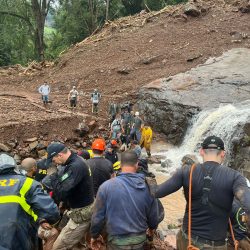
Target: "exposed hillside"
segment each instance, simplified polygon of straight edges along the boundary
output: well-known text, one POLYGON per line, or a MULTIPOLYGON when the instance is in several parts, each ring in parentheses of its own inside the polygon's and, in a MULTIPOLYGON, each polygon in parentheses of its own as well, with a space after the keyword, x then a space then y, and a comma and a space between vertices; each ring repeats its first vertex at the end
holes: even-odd
MULTIPOLYGON (((164 77, 186 71, 211 57, 220 55, 229 49, 236 47, 250 47, 250 36, 249 14, 238 11, 238 7, 216 2, 208 1, 197 4, 200 15, 196 17, 184 14, 184 5, 169 7, 160 12, 148 13, 121 19, 106 25, 103 30, 73 47, 63 55, 53 67, 30 71, 24 74, 22 70, 0 70, 0 81, 2 92, 18 93, 25 91, 26 95, 31 96, 35 102, 40 103, 40 97, 36 94, 38 86, 46 79, 51 82, 53 103, 52 111, 54 112, 67 106, 67 94, 72 86, 76 85, 84 94, 80 101, 81 112, 90 113, 89 93, 96 87, 103 93, 102 116, 106 115, 106 104, 112 97, 117 99, 127 97, 126 93, 132 94, 131 99, 136 98, 137 90, 143 85, 148 83, 157 78, 164 77)), ((24 101, 13 104, 13 109, 6 109, 5 103, 1 101, 1 110, 3 114, 7 114, 10 122, 19 120, 24 121, 29 118, 29 112, 21 112, 27 105, 24 101)), ((32 113, 32 119, 36 120, 42 115, 39 111, 32 113)))

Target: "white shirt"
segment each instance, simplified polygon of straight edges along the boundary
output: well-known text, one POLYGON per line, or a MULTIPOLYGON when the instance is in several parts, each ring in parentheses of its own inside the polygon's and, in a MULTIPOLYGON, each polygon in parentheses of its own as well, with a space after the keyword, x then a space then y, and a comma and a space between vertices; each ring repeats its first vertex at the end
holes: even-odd
POLYGON ((78 95, 78 91, 74 89, 73 88, 70 92, 70 97, 72 98, 76 98, 78 95))
POLYGON ((50 89, 49 85, 46 85, 44 84, 40 86, 38 91, 39 91, 40 94, 44 95, 48 95, 50 93, 50 89))

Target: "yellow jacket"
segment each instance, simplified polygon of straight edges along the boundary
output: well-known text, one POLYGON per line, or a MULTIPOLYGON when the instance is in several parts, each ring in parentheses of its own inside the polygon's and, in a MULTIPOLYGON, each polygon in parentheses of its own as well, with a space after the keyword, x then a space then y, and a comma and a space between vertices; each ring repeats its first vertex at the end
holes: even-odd
POLYGON ((142 132, 141 137, 140 145, 146 148, 146 149, 149 148, 150 148, 152 142, 153 132, 151 128, 152 127, 146 126, 142 128, 142 132))

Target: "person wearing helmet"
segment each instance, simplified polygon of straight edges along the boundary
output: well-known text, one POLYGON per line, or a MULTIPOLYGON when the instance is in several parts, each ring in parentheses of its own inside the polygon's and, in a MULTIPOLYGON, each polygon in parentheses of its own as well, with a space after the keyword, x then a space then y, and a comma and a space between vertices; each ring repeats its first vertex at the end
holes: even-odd
POLYGON ((38 249, 38 243, 37 232, 39 225, 43 228, 47 229, 51 228, 50 224, 53 224, 58 221, 60 217, 58 209, 55 203, 43 189, 40 183, 28 177, 19 174, 16 170, 16 164, 14 159, 3 152, 0 156, 0 225, 0 249, 18 249, 22 250, 31 249, 38 249))
POLYGON ((77 101, 79 101, 79 94, 77 90, 76 91, 76 86, 73 86, 72 90, 70 90, 68 97, 68 99, 70 103, 70 108, 74 109, 75 108, 76 108, 77 101))
POLYGON ((97 114, 98 114, 98 105, 100 101, 101 97, 101 95, 96 88, 95 90, 94 88, 94 91, 91 95, 92 109, 92 113, 97 114))
POLYGON ((133 120, 132 129, 130 133, 130 140, 137 140, 139 143, 141 139, 141 130, 143 126, 143 120, 140 118, 139 113, 137 110, 135 113, 135 116, 133 120))
POLYGON ((98 138, 100 139, 95 139, 92 144, 92 149, 94 156, 94 157, 88 160, 87 159, 87 164, 90 166, 93 178, 94 193, 96 197, 96 195, 98 190, 101 184, 112 177, 113 177, 114 173, 113 167, 111 162, 103 157, 105 150, 106 145, 104 139, 98 138))

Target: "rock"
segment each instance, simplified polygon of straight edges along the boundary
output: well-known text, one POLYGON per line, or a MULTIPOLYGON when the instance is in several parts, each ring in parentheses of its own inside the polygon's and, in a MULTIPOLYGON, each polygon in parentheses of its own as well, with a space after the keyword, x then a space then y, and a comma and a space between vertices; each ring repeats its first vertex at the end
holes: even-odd
POLYGON ((47 146, 43 143, 40 142, 40 144, 39 142, 36 148, 37 150, 41 150, 46 148, 47 146))
POLYGON ((239 11, 243 13, 250 13, 250 1, 248 0, 244 0, 243 2, 242 0, 240 7, 239 6, 239 11))
POLYGON ((89 122, 88 126, 90 130, 90 131, 94 130, 97 125, 97 121, 93 120, 89 122))
POLYGON ((38 145, 38 141, 33 141, 35 142, 31 142, 29 145, 29 147, 31 151, 35 149, 36 149, 36 148, 38 145))
POLYGON ((172 162, 171 160, 167 159, 161 162, 161 167, 164 168, 171 168, 173 163, 172 162))
POLYGON ((199 9, 193 4, 191 3, 187 3, 184 8, 184 14, 194 17, 198 17, 201 13, 199 9))
POLYGON ((151 164, 161 164, 161 160, 166 157, 162 156, 157 156, 159 155, 155 156, 151 156, 149 159, 148 157, 148 163, 151 164))
POLYGON ((30 138, 24 139, 24 143, 25 142, 29 143, 37 141, 39 139, 36 137, 32 137, 34 138, 30 138))
POLYGON ((157 173, 158 172, 167 173, 169 172, 161 167, 160 167, 156 168, 157 173))
POLYGON ((106 128, 103 126, 99 126, 98 129, 100 131, 106 131, 106 128))
POLYGON ((45 149, 41 149, 43 150, 39 150, 37 151, 39 159, 40 158, 42 158, 46 156, 47 152, 45 149))
POLYGON ((117 73, 124 75, 129 74, 131 71, 131 69, 127 68, 121 68, 123 69, 119 69, 118 68, 117 73))
POLYGON ((10 142, 12 141, 6 143, 6 144, 13 149, 16 147, 16 143, 14 142, 10 142))
POLYGON ((193 116, 202 110, 216 108, 222 103, 238 103, 249 99, 250 87, 250 73, 249 69, 250 59, 250 49, 242 48, 235 48, 223 54, 221 57, 209 59, 205 64, 198 66, 185 73, 181 73, 170 77, 156 80, 142 87, 139 91, 138 104, 139 110, 142 110, 146 122, 153 126, 156 131, 164 133, 168 141, 174 144, 181 144, 188 127, 192 121, 193 116))
POLYGON ((8 146, 2 143, 0 143, 0 150, 6 152, 10 152, 11 150, 8 146))
POLYGON ((76 142, 75 145, 78 149, 79 148, 81 147, 81 143, 80 142, 76 142))

